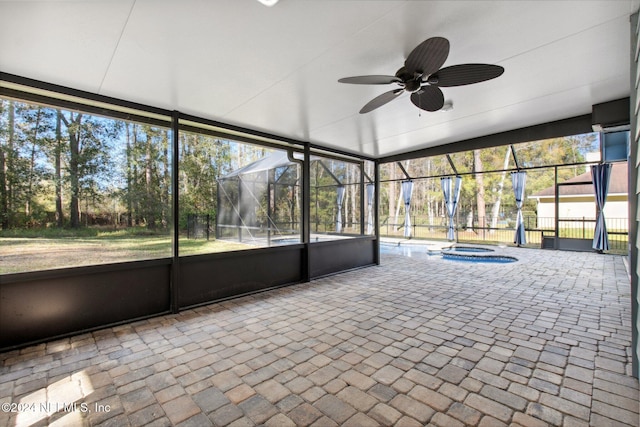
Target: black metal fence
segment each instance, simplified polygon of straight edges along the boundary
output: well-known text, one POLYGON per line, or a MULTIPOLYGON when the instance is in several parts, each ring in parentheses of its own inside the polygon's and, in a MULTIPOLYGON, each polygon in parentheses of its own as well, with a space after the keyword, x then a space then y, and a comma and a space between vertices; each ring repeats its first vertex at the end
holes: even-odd
MULTIPOLYGON (((515 233, 515 219, 497 221, 495 226, 491 226, 490 218, 479 220, 475 218, 472 225, 455 223, 456 242, 465 243, 513 244, 515 233)), ((543 237, 555 237, 555 218, 541 218, 534 216, 524 216, 524 222, 528 247, 542 247, 543 237)), ((563 218, 558 221, 558 237, 576 239, 593 239, 596 219, 591 218, 563 218)), ((411 238, 433 240, 447 240, 448 224, 446 218, 440 218, 436 224, 425 224, 424 218, 412 217, 411 238)), ((628 252, 628 220, 624 218, 607 218, 606 222, 609 239, 610 252, 623 254, 628 252)), ((383 220, 380 227, 380 234, 384 237, 404 237, 405 223, 395 223, 388 220, 383 220)))
MULTIPOLYGON (((456 242, 465 243, 506 244, 512 246, 515 234, 515 218, 498 220, 493 227, 489 218, 481 220, 474 218, 472 226, 455 222, 456 242)), ((299 231, 297 223, 277 223, 273 228, 244 227, 235 225, 218 225, 218 233, 220 238, 245 240, 250 237, 270 238, 287 235, 295 236, 299 231)), ((523 217, 526 233, 527 247, 543 247, 543 237, 555 237, 555 219, 551 217, 539 217, 527 215, 523 217)), ((558 221, 558 237, 574 239, 593 239, 596 219, 591 218, 563 218, 558 221)), ((448 224, 446 218, 439 218, 437 223, 427 224, 424 218, 414 215, 411 222, 411 238, 430 240, 447 240, 448 224)), ((609 240, 610 252, 624 254, 628 252, 628 220, 624 218, 606 218, 609 240)), ((383 218, 380 227, 380 236, 400 238, 404 237, 404 222, 396 223, 383 218)), ((337 228, 334 221, 312 223, 312 233, 333 234, 337 228)), ((351 235, 360 235, 360 223, 352 222, 343 224, 342 234, 351 235)))

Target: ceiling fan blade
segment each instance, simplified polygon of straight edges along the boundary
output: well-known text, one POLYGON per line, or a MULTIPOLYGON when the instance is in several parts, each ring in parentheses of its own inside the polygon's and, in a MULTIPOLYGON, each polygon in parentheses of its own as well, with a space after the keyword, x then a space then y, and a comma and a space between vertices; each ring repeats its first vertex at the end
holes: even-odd
POLYGON ((465 85, 477 83, 496 78, 504 73, 504 68, 498 65, 482 64, 461 64, 443 68, 430 76, 427 81, 431 84, 443 87, 449 87, 465 85))
POLYGON ((444 96, 442 92, 437 86, 422 86, 419 91, 412 94, 410 98, 412 103, 422 110, 433 112, 442 108, 444 104, 444 96))
POLYGON ((341 83, 356 84, 370 84, 374 85, 381 84, 389 84, 395 82, 401 82, 401 79, 395 76, 377 75, 368 75, 364 76, 359 76, 342 78, 337 81, 341 83))
POLYGON ((364 106, 362 108, 359 112, 360 114, 364 114, 382 106, 398 97, 403 91, 403 89, 397 89, 390 91, 386 92, 374 98, 370 101, 364 106))
POLYGON ((426 40, 417 46, 408 56, 405 62, 405 69, 412 75, 417 72, 426 75, 432 74, 439 70, 446 60, 449 53, 449 42, 446 38, 438 37, 434 37, 426 40))

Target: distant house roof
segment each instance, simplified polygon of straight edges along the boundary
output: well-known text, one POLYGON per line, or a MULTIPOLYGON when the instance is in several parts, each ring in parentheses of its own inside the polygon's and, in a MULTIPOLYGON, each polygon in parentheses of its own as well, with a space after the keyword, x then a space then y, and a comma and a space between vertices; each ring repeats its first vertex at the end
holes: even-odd
MULTIPOLYGON (((608 194, 628 194, 628 170, 627 163, 613 163, 612 168, 608 194)), ((566 186, 561 190, 561 196, 567 196, 594 195, 594 191, 592 181, 591 173, 590 171, 562 182, 567 183, 587 182, 590 184, 566 186)), ((532 198, 551 197, 555 196, 555 186, 551 186, 540 191, 530 196, 532 198)))

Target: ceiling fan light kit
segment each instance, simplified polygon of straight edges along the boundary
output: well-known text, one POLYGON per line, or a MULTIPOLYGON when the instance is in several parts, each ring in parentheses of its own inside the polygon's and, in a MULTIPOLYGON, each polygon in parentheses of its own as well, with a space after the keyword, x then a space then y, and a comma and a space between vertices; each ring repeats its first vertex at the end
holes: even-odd
POLYGON ((445 101, 444 105, 443 106, 439 111, 443 112, 447 112, 453 110, 453 102, 451 101, 445 101))
POLYGON ((496 78, 503 74, 504 68, 498 65, 484 64, 462 64, 441 68, 449 54, 449 41, 442 37, 434 37, 426 40, 413 49, 405 61, 404 66, 397 71, 394 76, 380 75, 370 75, 350 77, 339 79, 339 83, 358 84, 369 84, 378 85, 396 83, 400 88, 383 93, 371 100, 360 110, 360 114, 364 114, 380 107, 395 99, 404 92, 409 92, 411 102, 420 109, 431 112, 441 110, 448 111, 452 109, 452 103, 448 103, 447 109, 442 108, 445 106, 444 95, 440 87, 452 87, 478 83, 496 78))
POLYGON ((268 7, 274 6, 279 0, 258 0, 259 2, 268 7))

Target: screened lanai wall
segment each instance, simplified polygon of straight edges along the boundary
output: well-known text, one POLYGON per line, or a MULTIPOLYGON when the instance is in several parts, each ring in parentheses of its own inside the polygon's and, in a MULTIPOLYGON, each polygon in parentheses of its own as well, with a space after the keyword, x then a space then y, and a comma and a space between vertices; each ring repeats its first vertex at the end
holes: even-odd
MULTIPOLYGON (((268 152, 261 158, 245 165, 218 179, 216 226, 215 238, 266 246, 296 243, 300 242, 301 165, 303 161, 300 153, 291 150, 268 152)), ((341 159, 312 154, 310 158, 310 229, 312 242, 359 236, 365 234, 373 234, 372 223, 367 230, 363 230, 363 210, 368 219, 373 217, 373 194, 363 193, 363 188, 372 183, 365 170, 365 162, 352 162, 341 159), (362 202, 364 196, 366 205, 362 202)))
POLYGON ((215 238, 268 246, 275 244, 300 243, 301 197, 301 159, 296 160, 293 151, 274 151, 261 158, 217 179, 217 212, 215 220, 215 238))
POLYGON ((4 74, 0 80, 0 158, 2 169, 0 190, 0 351, 171 312, 242 294, 308 281, 315 277, 378 263, 377 237, 364 234, 364 170, 375 179, 374 161, 313 147, 307 142, 281 138, 204 119, 4 74), (245 194, 238 199, 246 202, 237 210, 253 238, 228 239, 189 234, 189 218, 193 215, 212 218, 230 216, 220 201, 233 199, 233 191, 218 184, 234 177, 234 172, 273 157, 292 159, 292 164, 243 174, 245 194), (336 198, 337 184, 325 180, 337 178, 344 190, 340 210, 336 198), (327 168, 315 169, 311 158, 323 159, 327 168), (312 235, 324 233, 332 239, 312 241, 312 235), (269 236, 287 241, 283 243, 268 245, 269 236), (317 207, 317 219, 310 212, 317 207))
MULTIPOLYGON (((539 248, 549 239, 559 238, 562 245, 550 247, 563 249, 565 240, 593 240, 597 216, 593 196, 588 207, 576 209, 569 216, 566 209, 561 209, 557 219, 554 210, 541 209, 534 195, 543 190, 590 174, 591 166, 602 161, 602 137, 609 134, 591 132, 526 142, 515 142, 511 144, 390 162, 381 166, 381 217, 380 232, 382 236, 427 239, 524 245, 539 248), (409 221, 405 216, 404 183, 412 181, 412 191, 409 221), (450 188, 449 198, 457 190, 459 195, 453 208, 453 221, 449 219, 451 203, 447 203, 447 192, 443 191, 445 182, 450 188), (516 243, 515 230, 523 224, 525 231, 516 243), (527 180, 518 188, 513 184, 523 177, 527 180), (411 232, 405 231, 408 223, 411 232)), ((627 253, 628 218, 625 210, 620 216, 607 216, 610 239, 610 252, 627 253)), ((567 204, 562 190, 557 205, 563 208, 567 204)), ((618 168, 626 168, 626 156, 614 160, 620 162, 618 168)), ((618 194, 610 194, 607 199, 616 198, 618 194)), ((594 186, 590 182, 591 194, 594 186)))

